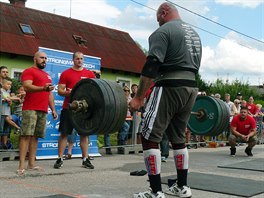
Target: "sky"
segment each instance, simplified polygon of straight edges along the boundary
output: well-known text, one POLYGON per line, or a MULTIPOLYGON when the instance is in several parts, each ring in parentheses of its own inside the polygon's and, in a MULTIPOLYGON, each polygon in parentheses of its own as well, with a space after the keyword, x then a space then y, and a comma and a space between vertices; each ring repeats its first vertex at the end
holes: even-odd
MULTIPOLYGON (((264 82, 264 0, 170 0, 177 8, 183 21, 192 25, 199 34, 202 40, 203 48, 202 62, 199 72, 203 80, 208 83, 212 83, 219 79, 231 83, 235 80, 252 85, 262 85, 264 82)), ((127 32, 138 43, 148 51, 148 36, 159 27, 156 18, 156 11, 161 3, 168 1, 166 0, 70 0, 27 0, 26 7, 35 9, 77 19, 91 23, 127 32)), ((10 3, 8 0, 0 0, 2 2, 10 3)))

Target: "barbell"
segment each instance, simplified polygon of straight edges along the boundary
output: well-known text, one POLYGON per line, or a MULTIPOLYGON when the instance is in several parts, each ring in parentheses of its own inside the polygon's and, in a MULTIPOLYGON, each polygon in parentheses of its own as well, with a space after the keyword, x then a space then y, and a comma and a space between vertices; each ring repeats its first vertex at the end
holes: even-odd
MULTIPOLYGON (((122 87, 117 83, 112 81, 100 79, 82 79, 73 87, 69 100, 69 106, 71 122, 80 135, 105 134, 113 133, 119 130, 122 126, 126 118, 128 106, 126 98, 122 87)), ((209 96, 198 96, 192 110, 190 118, 188 123, 188 127, 193 134, 212 136, 216 136, 221 133, 227 128, 229 121, 229 111, 227 105, 222 101, 209 96)))

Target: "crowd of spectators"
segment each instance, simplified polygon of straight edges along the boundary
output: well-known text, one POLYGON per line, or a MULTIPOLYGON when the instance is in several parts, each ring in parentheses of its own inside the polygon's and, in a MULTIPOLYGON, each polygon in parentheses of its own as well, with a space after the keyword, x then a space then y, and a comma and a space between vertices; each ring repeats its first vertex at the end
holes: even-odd
MULTIPOLYGON (((194 143, 199 142, 201 146, 206 145, 202 143, 206 141, 204 140, 211 141, 228 141, 231 132, 231 128, 230 128, 233 118, 239 115, 240 113, 241 108, 244 107, 248 110, 248 115, 252 117, 256 122, 256 129, 259 141, 263 140, 262 127, 263 129, 263 115, 264 117, 263 109, 261 104, 256 104, 255 105, 253 96, 250 96, 247 101, 243 99, 243 96, 241 92, 238 92, 235 97, 234 101, 231 101, 231 97, 229 93, 225 93, 223 102, 225 103, 229 111, 230 115, 230 117, 229 122, 225 131, 217 137, 206 137, 194 135, 192 135, 190 130, 186 128, 186 137, 187 147, 190 148, 197 148, 197 144, 194 143)), ((209 95, 215 98, 221 100, 221 96, 218 92, 214 94, 209 95)), ((206 92, 203 91, 198 93, 201 96, 207 96, 206 92)), ((239 143, 236 145, 243 145, 243 143, 239 143)))

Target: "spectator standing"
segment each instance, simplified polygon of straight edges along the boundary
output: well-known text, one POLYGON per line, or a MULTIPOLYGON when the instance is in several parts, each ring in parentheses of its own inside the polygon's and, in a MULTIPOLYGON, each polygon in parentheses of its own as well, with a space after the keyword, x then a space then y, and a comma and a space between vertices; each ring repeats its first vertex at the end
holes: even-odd
MULTIPOLYGON (((129 109, 127 109, 127 114, 126 119, 118 133, 118 144, 119 146, 126 145, 127 143, 129 130, 132 118, 131 113, 129 109)), ((128 86, 124 86, 123 88, 128 105, 131 100, 130 91, 130 90, 128 86)), ((124 147, 118 147, 118 154, 124 154, 125 152, 125 151, 124 147)))
POLYGON ((240 105, 243 99, 243 96, 241 92, 238 92, 236 96, 236 100, 237 98, 240 102, 240 105))
MULTIPOLYGON (((133 134, 133 128, 135 128, 134 125, 134 123, 136 127, 137 125, 137 123, 136 123, 138 119, 138 117, 136 116, 140 115, 140 112, 136 112, 133 114, 133 118, 130 122, 130 126, 128 136, 128 144, 132 144, 131 140, 133 135, 132 132, 133 134)), ((136 84, 132 84, 131 87, 131 95, 130 93, 131 98, 133 98, 137 92, 138 88, 138 85, 136 84)), ((138 143, 138 139, 139 139, 137 134, 137 141, 138 143)))
MULTIPOLYGON (((72 89, 75 85, 78 82, 82 79, 87 78, 95 78, 95 74, 91 71, 84 68, 83 66, 84 56, 82 52, 75 52, 73 55, 73 66, 62 73, 59 80, 58 89, 58 94, 65 97, 60 117, 60 121, 59 130, 61 134, 58 143, 58 158, 54 164, 54 168, 59 169, 63 167, 63 156, 67 143, 67 136, 72 134, 74 128, 71 123, 70 117, 70 113, 68 107, 69 97, 72 89)), ((94 169, 94 167, 91 163, 89 159, 88 152, 88 137, 84 135, 80 135, 80 145, 82 152, 82 167, 87 168, 94 169)))
POLYGON ((215 93, 217 94, 214 94, 214 97, 218 99, 221 99, 221 95, 219 93, 215 93))
POLYGON ((252 116, 254 116, 256 114, 257 110, 257 108, 255 104, 254 105, 254 100, 253 96, 250 96, 246 105, 246 107, 247 107, 249 111, 249 115, 252 116))
POLYGON ((134 198, 142 198, 146 197, 159 198, 166 197, 162 191, 160 174, 161 170, 161 157, 159 148, 159 144, 162 139, 164 133, 166 133, 171 143, 177 172, 177 182, 170 187, 166 193, 181 197, 188 197, 192 196, 191 190, 187 185, 188 163, 189 158, 188 151, 185 145, 185 131, 190 115, 193 106, 198 93, 196 86, 195 75, 198 71, 200 66, 202 51, 202 46, 199 36, 192 27, 182 21, 175 6, 169 3, 164 3, 160 5, 156 14, 157 20, 160 26, 149 38, 149 54, 141 73, 139 87, 136 96, 130 101, 130 109, 134 111, 144 106, 144 99, 147 91, 154 80, 155 85, 148 100, 146 102, 140 129, 142 136, 142 142, 144 159, 148 174, 151 190, 134 194, 134 198))
POLYGON ((264 115, 261 110, 262 109, 262 105, 260 104, 256 104, 256 109, 257 107, 255 115, 253 116, 257 123, 258 122, 262 122, 262 116, 264 115))
POLYGON ((234 102, 234 108, 235 106, 234 111, 234 116, 238 115, 240 111, 240 101, 237 99, 235 99, 234 102))
POLYGON ((236 109, 235 105, 234 104, 230 99, 230 95, 229 93, 225 93, 225 101, 224 101, 228 108, 230 115, 230 117, 227 129, 226 130, 227 134, 226 132, 226 137, 228 138, 230 134, 230 124, 232 120, 234 115, 235 115, 236 109))
POLYGON ((106 147, 105 151, 106 149, 106 154, 108 155, 112 155, 112 152, 110 146, 111 148, 110 138, 110 134, 104 134, 104 146, 106 147))
POLYGON ((1 66, 0 69, 0 84, 2 84, 2 79, 8 77, 8 68, 5 66, 1 66))
POLYGON ((256 144, 258 140, 256 136, 256 123, 254 119, 250 116, 248 114, 248 109, 245 107, 241 107, 239 116, 234 117, 231 123, 231 133, 232 133, 229 137, 229 145, 231 146, 230 150, 230 154, 231 156, 235 156, 236 152, 236 147, 235 147, 237 142, 248 143, 248 147, 246 147, 245 152, 248 156, 253 156, 252 151, 252 149, 256 144))
POLYGON ((241 100, 240 103, 240 108, 243 107, 247 107, 247 101, 245 100, 241 100))
POLYGON ((76 141, 77 135, 77 131, 74 129, 73 128, 72 134, 68 135, 67 140, 68 144, 68 148, 67 153, 64 157, 66 159, 71 159, 72 157, 72 151, 74 144, 76 141))
POLYGON ((132 98, 133 98, 137 92, 138 88, 138 85, 136 84, 132 84, 131 87, 131 95, 130 93, 131 97, 132 98))
POLYGON ((161 156, 161 160, 162 162, 166 162, 168 157, 169 157, 169 141, 167 136, 166 133, 164 133, 162 139, 162 141, 160 143, 161 156))
POLYGON ((37 148, 38 144, 38 138, 44 138, 46 130, 46 124, 48 109, 48 105, 51 109, 52 115, 55 120, 58 116, 55 109, 54 101, 54 97, 52 91, 55 88, 52 84, 52 78, 43 70, 46 66, 47 59, 47 55, 43 52, 35 52, 34 59, 33 57, 34 62, 33 66, 24 70, 21 77, 22 83, 26 93, 22 109, 22 128, 20 136, 19 147, 20 152, 19 167, 17 171, 17 175, 21 176, 25 174, 25 170, 24 168, 27 151, 29 151, 28 170, 44 170, 40 167, 35 165, 35 161, 37 148))

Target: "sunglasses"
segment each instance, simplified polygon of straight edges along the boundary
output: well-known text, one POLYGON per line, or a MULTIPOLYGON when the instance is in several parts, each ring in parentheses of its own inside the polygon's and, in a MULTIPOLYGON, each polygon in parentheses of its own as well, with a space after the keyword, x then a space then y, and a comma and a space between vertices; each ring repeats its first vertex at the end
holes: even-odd
POLYGON ((126 92, 130 92, 130 90, 123 90, 126 92))

